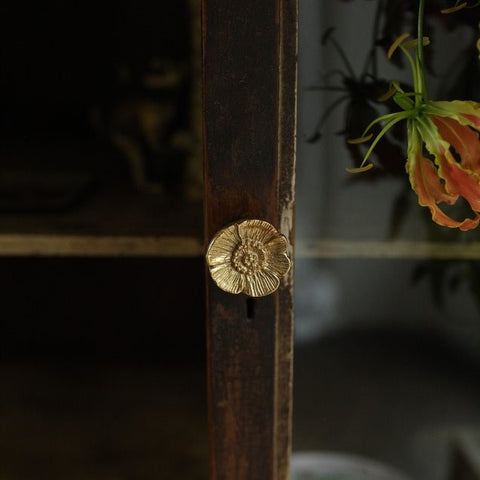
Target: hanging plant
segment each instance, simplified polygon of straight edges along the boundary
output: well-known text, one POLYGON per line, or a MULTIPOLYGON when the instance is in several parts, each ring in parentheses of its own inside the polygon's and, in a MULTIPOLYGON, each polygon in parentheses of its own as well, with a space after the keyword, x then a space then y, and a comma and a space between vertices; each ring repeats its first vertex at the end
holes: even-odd
MULTIPOLYGON (((347 169, 350 173, 359 173, 370 170, 374 165, 368 161, 371 154, 384 135, 394 126, 400 122, 406 122, 408 142, 406 168, 412 189, 416 192, 419 205, 429 208, 433 221, 440 225, 465 231, 476 228, 480 221, 480 104, 472 101, 434 101, 429 99, 425 77, 424 47, 430 44, 429 38, 423 35, 425 0, 419 0, 417 39, 411 39, 408 33, 401 34, 393 43, 387 52, 390 59, 398 49, 407 57, 412 73, 413 91, 405 91, 397 81, 392 81, 390 90, 384 97, 391 97, 401 110, 378 117, 367 126, 360 138, 350 140, 350 143, 359 144, 374 139, 367 151, 360 166, 347 169), (462 218, 457 219, 440 204, 455 205, 462 198, 470 208, 470 212, 462 218), (383 127, 376 136, 371 133, 372 128, 379 124, 383 127)), ((445 13, 452 13, 467 7, 467 1, 444 10, 445 13)))

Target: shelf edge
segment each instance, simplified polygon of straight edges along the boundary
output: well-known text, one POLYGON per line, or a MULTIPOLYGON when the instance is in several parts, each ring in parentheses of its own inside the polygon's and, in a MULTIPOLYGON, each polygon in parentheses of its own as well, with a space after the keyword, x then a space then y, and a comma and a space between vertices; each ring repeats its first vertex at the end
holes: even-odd
POLYGON ((461 243, 457 242, 439 242, 391 241, 353 241, 335 240, 303 241, 297 241, 296 257, 300 259, 350 259, 354 258, 379 259, 480 259, 480 242, 461 243))
POLYGON ((12 234, 0 234, 0 257, 11 256, 26 256, 65 257, 69 256, 102 257, 118 256, 131 257, 199 257, 203 255, 203 246, 200 240, 194 237, 180 236, 106 236, 84 235, 12 234))

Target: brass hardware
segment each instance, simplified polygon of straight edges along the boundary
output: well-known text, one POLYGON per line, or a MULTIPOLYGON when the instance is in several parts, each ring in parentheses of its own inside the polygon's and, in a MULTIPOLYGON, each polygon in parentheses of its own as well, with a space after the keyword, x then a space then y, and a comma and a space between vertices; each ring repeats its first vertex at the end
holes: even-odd
POLYGON ((277 290, 280 284, 280 278, 286 275, 291 267, 291 261, 287 254, 288 245, 286 237, 278 232, 275 227, 266 221, 258 220, 244 220, 228 226, 217 233, 210 243, 206 254, 206 258, 213 281, 223 290, 235 294, 243 293, 252 297, 260 297, 268 295, 277 290))

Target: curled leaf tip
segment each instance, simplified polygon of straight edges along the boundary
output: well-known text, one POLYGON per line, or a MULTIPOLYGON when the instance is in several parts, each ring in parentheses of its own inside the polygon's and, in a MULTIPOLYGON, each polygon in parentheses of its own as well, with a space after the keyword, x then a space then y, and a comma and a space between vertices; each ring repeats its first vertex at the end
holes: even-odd
POLYGON ((441 10, 441 13, 444 14, 448 14, 453 13, 462 9, 466 7, 467 6, 467 2, 464 2, 460 4, 450 8, 446 8, 441 10))
MULTIPOLYGON (((402 46, 407 49, 413 49, 417 47, 418 43, 418 39, 416 38, 403 43, 403 45, 402 46)), ((423 39, 423 46, 426 46, 430 45, 430 38, 426 36, 424 36, 423 39)))
POLYGON ((367 171, 371 169, 374 165, 371 163, 367 164, 367 165, 360 167, 346 168, 345 170, 349 173, 355 174, 358 173, 362 173, 367 171))
POLYGON ((388 100, 394 96, 397 92, 398 91, 396 87, 392 85, 391 85, 388 91, 383 94, 377 98, 377 101, 380 102, 384 102, 388 100))
POLYGON ((372 138, 373 134, 369 134, 369 135, 353 139, 348 139, 347 142, 349 144, 359 144, 367 142, 372 138))
POLYGON ((395 51, 410 35, 409 33, 404 33, 397 37, 396 39, 389 48, 387 52, 387 57, 390 59, 395 51))

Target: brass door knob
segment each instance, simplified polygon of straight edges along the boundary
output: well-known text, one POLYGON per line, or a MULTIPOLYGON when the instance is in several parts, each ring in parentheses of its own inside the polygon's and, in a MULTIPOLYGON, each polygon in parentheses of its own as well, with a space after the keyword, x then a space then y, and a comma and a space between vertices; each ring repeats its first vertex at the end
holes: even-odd
POLYGON ((287 254, 288 245, 286 237, 277 231, 275 227, 266 221, 258 220, 243 220, 228 226, 217 233, 209 244, 206 255, 206 259, 213 281, 223 290, 235 294, 243 293, 252 297, 260 297, 268 295, 277 290, 280 284, 280 279, 287 274, 291 267, 291 261, 287 254))

